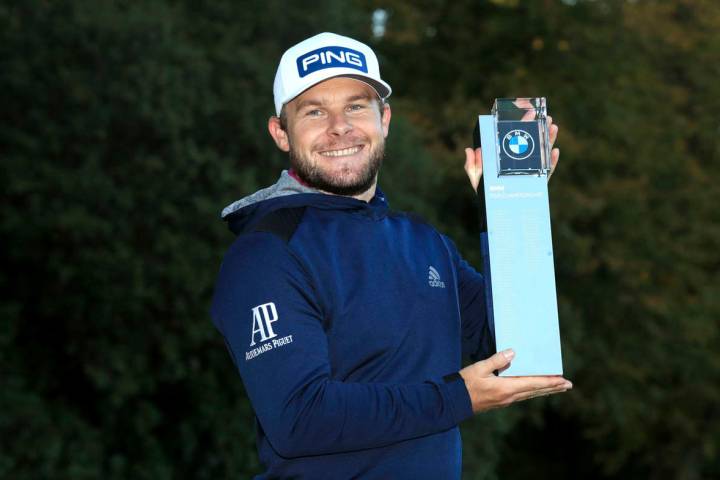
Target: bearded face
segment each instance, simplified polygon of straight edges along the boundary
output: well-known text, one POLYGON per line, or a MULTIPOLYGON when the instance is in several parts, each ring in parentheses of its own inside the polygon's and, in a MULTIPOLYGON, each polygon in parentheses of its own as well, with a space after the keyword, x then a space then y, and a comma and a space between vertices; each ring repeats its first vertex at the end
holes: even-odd
POLYGON ((368 190, 375 184, 378 172, 384 158, 384 139, 371 147, 365 146, 371 143, 363 139, 350 138, 338 144, 321 145, 319 149, 320 155, 328 157, 327 161, 314 161, 312 155, 307 155, 301 150, 295 146, 291 137, 289 156, 290 164, 297 175, 310 187, 326 192, 338 195, 351 196, 359 195, 368 190), (350 158, 361 153, 361 159, 350 158), (358 145, 364 145, 358 152, 358 145), (368 152, 361 152, 367 148, 368 152))
POLYGON ((281 148, 288 151, 292 168, 307 185, 325 192, 339 195, 360 197, 366 194, 372 195, 384 154, 385 137, 388 133, 390 112, 389 107, 381 103, 372 87, 353 78, 337 77, 318 84, 304 92, 286 105, 287 124, 284 131, 287 135, 275 140, 281 148))

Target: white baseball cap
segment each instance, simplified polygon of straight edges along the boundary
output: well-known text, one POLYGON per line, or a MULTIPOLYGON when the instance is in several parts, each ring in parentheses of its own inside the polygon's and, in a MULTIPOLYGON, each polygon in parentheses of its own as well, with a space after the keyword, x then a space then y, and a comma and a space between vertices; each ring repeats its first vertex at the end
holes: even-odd
POLYGON ((373 87, 381 99, 389 97, 392 91, 390 86, 380 78, 379 66, 377 57, 369 46, 348 37, 325 32, 307 39, 288 49, 282 56, 274 81, 274 103, 278 117, 283 106, 309 88, 325 80, 340 76, 354 78, 364 82, 373 87))

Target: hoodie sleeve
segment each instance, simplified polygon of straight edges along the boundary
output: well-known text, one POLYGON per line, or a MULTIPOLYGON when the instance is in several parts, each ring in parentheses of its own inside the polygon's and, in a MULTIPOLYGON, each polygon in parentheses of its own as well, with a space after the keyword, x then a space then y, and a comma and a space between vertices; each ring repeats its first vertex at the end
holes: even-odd
POLYGON ((323 308, 319 303, 311 280, 300 262, 278 237, 267 233, 254 233, 240 236, 224 259, 219 275, 211 312, 215 324, 224 337, 232 357, 240 373, 259 422, 273 448, 284 458, 333 453, 383 446, 412 438, 447 430, 472 415, 469 395, 462 379, 455 375, 447 381, 438 378, 415 384, 350 383, 332 379, 327 340, 323 326, 323 308))
POLYGON ((478 272, 466 261, 460 255, 453 241, 443 235, 446 244, 451 254, 457 275, 458 293, 462 327, 462 346, 463 356, 475 361, 484 359, 492 355, 495 351, 494 341, 491 334, 487 320, 487 313, 485 297, 485 286, 484 277, 478 272))

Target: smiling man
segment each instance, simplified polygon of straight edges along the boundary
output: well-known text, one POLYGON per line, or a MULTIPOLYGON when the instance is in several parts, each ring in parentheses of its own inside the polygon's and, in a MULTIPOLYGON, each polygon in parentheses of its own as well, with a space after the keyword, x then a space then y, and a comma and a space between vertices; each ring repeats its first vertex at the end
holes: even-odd
POLYGON ((282 108, 280 118, 271 116, 268 127, 271 135, 280 149, 289 153, 290 165, 297 176, 308 186, 331 194, 351 196, 367 201, 374 195, 377 175, 384 156, 384 140, 388 133, 391 114, 389 105, 384 104, 373 87, 357 79, 345 77, 337 77, 326 80, 307 90, 282 108))
MULTIPOLYGON (((269 119, 268 130, 279 149, 288 153, 290 169, 282 173, 277 183, 225 207, 222 215, 237 236, 220 269, 212 309, 213 321, 223 336, 255 410, 259 458, 267 469, 257 479, 301 478, 306 479, 458 479, 461 474, 461 445, 458 424, 472 415, 529 398, 568 390, 572 384, 561 377, 499 378, 492 373, 507 366, 515 355, 510 350, 491 355, 483 297, 483 277, 461 258, 452 241, 421 220, 390 210, 377 182, 391 119, 390 86, 381 79, 376 56, 368 46, 346 37, 323 32, 290 48, 280 60, 274 87, 276 116, 269 119), (476 362, 461 368, 463 356, 476 362)), ((466 150, 466 170, 475 188, 481 171, 481 151, 466 150)))

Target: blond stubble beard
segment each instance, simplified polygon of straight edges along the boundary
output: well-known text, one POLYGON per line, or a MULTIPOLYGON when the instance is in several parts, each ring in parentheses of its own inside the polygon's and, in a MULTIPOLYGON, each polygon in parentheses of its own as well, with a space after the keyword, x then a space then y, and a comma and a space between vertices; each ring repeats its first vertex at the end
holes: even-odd
POLYGON ((300 152, 295 149, 291 140, 290 143, 289 157, 291 166, 300 179, 309 186, 316 189, 337 195, 350 196, 356 196, 365 192, 373 186, 384 158, 384 141, 371 150, 367 163, 361 169, 352 181, 342 178, 342 173, 333 175, 321 170, 318 166, 300 152))

